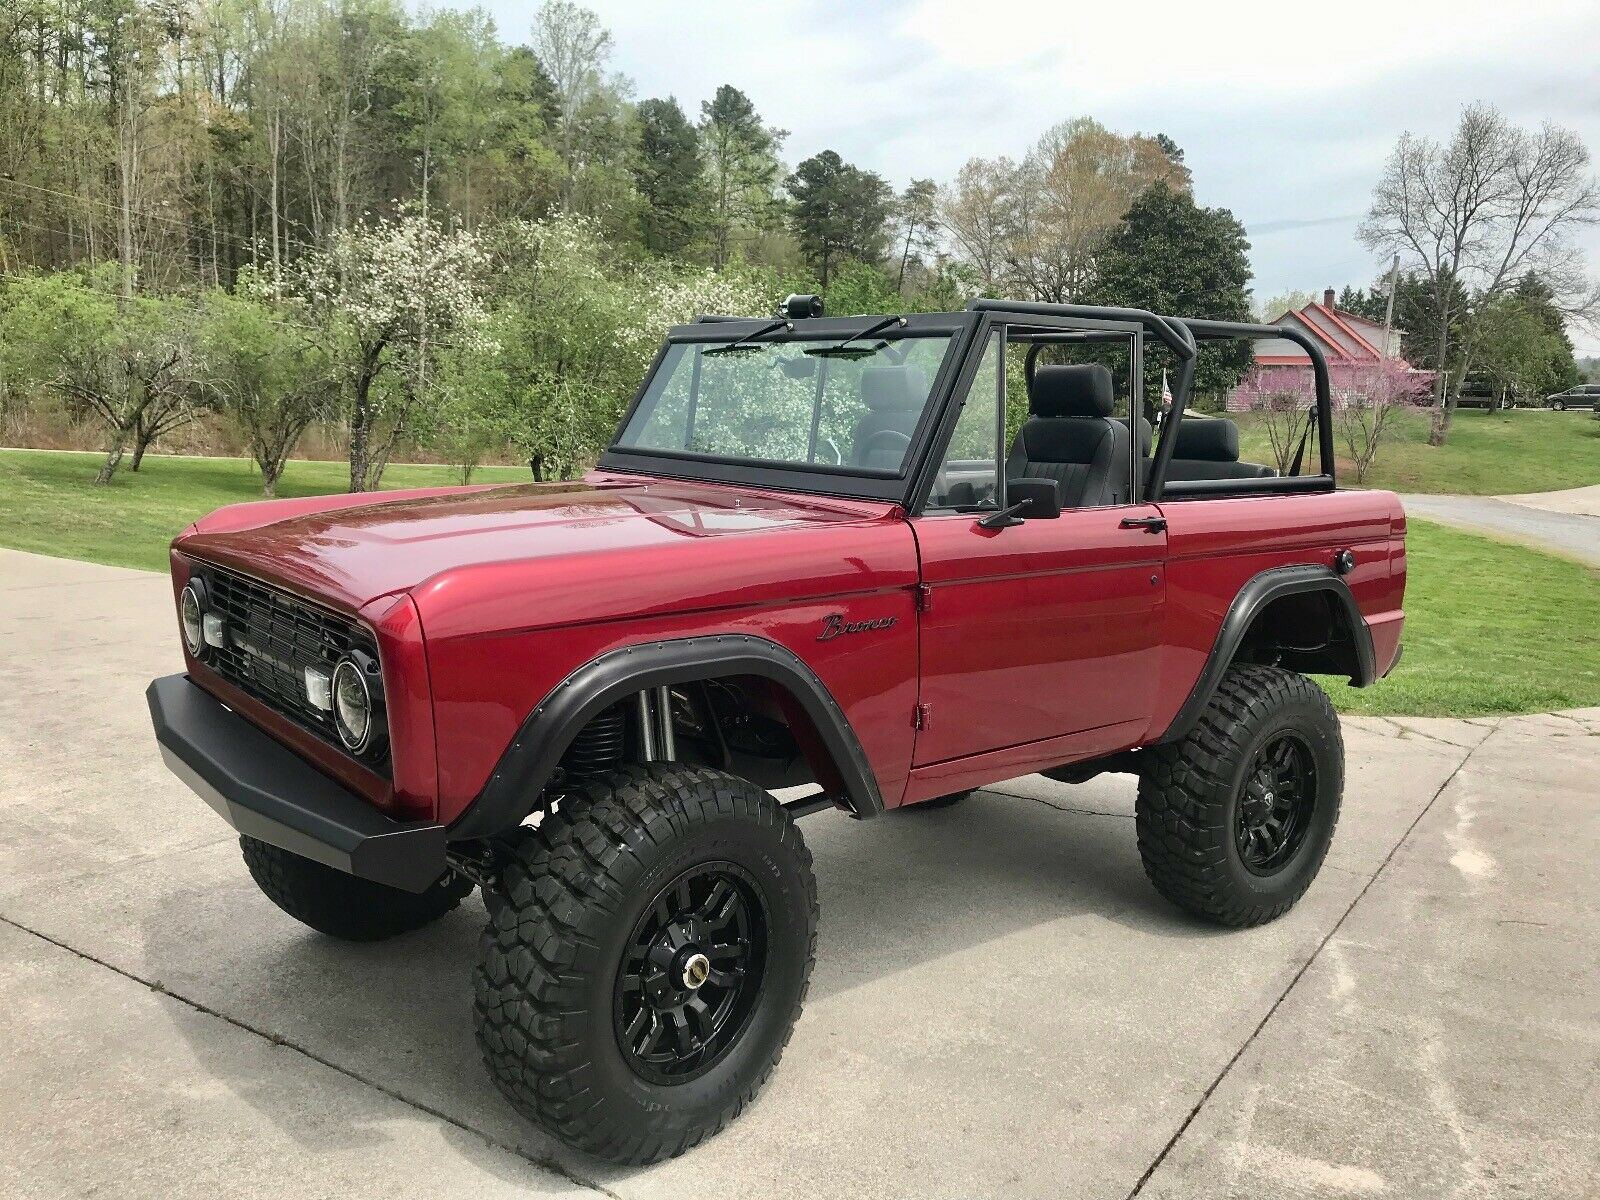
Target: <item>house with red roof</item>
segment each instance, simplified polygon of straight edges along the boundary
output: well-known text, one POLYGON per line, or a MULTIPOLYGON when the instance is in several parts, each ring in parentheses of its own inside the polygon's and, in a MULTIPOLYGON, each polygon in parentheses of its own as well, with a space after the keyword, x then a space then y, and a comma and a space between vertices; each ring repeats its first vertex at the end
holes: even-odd
MULTIPOLYGON (((1424 396, 1431 385, 1434 373, 1415 369, 1400 356, 1401 330, 1391 328, 1386 339, 1383 324, 1336 307, 1334 289, 1326 289, 1321 303, 1313 302, 1298 310, 1283 313, 1272 324, 1296 329, 1316 341, 1328 364, 1331 384, 1338 404, 1341 391, 1347 394, 1378 375, 1400 379, 1400 388, 1408 395, 1424 396)), ((1263 395, 1289 393, 1308 396, 1312 393, 1311 359, 1301 345, 1284 337, 1254 342, 1254 368, 1228 396, 1227 406, 1230 411, 1246 411, 1260 405, 1263 395)))

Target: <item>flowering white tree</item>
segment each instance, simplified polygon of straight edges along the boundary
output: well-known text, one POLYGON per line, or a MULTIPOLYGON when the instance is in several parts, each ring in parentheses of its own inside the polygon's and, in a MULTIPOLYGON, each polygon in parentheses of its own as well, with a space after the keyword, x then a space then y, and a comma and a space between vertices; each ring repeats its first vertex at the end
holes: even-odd
POLYGON ((644 265, 617 258, 594 221, 568 213, 542 220, 507 223, 494 233, 493 253, 503 275, 496 338, 510 393, 509 430, 542 478, 569 475, 603 448, 669 325, 691 321, 702 312, 762 313, 773 309, 776 289, 730 271, 687 270, 659 262, 644 265))
POLYGON ((350 427, 350 491, 375 489, 396 443, 412 429, 414 417, 427 392, 430 367, 441 350, 488 349, 484 284, 490 259, 474 234, 464 231, 446 232, 432 221, 409 211, 340 233, 327 250, 311 254, 297 264, 292 284, 311 308, 341 379, 346 418, 350 427))

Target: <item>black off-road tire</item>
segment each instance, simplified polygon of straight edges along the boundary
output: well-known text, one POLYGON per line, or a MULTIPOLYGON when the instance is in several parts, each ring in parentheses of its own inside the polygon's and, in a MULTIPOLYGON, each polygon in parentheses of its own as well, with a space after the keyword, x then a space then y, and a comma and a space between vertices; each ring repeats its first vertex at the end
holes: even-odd
POLYGON ((1343 784, 1343 747, 1339 724, 1328 697, 1314 682, 1294 672, 1266 666, 1244 665, 1229 668, 1196 727, 1179 742, 1145 751, 1136 808, 1138 844, 1145 871, 1161 894, 1184 910, 1226 926, 1247 927, 1271 921, 1290 909, 1307 890, 1326 856, 1336 826, 1343 784), (1304 789, 1316 798, 1297 849, 1269 874, 1257 874, 1246 866, 1234 833, 1248 772, 1258 752, 1286 734, 1305 746, 1315 769, 1315 784, 1304 789))
POLYGON ((676 1156, 720 1130, 752 1100, 778 1061, 801 1010, 815 955, 817 902, 810 855, 791 817, 773 797, 751 783, 719 771, 664 763, 621 768, 584 779, 533 827, 523 827, 502 842, 501 885, 492 901, 475 976, 475 1029, 489 1074, 515 1107, 564 1142, 595 1156, 623 1164, 644 1164, 676 1156), (765 918, 763 965, 748 1015, 723 1051, 689 1079, 662 1083, 645 1077, 624 1053, 621 1032, 623 957, 678 880, 706 866, 742 872, 765 918))
POLYGON ((473 887, 470 881, 449 873, 419 895, 355 877, 251 837, 241 835, 240 842, 245 863, 262 892, 283 911, 314 930, 344 940, 363 942, 382 940, 423 927, 456 908, 473 887))

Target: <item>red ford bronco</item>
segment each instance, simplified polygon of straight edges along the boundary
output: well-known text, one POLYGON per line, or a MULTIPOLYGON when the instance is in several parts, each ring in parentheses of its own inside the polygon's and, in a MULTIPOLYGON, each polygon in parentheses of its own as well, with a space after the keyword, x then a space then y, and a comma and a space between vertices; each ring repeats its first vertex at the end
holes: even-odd
POLYGON ((709 317, 672 329, 597 467, 580 482, 456 488, 242 504, 211 514, 175 539, 170 561, 188 673, 154 681, 147 700, 167 764, 239 831, 245 863, 267 898, 316 931, 356 941, 396 936, 440 917, 479 887, 489 915, 475 971, 475 1026, 488 1071, 513 1104, 568 1144, 622 1163, 680 1154, 736 1116, 772 1070, 798 1016, 812 969, 818 908, 810 860, 794 818, 826 808, 867 820, 898 808, 948 806, 978 787, 1032 772, 1075 783, 1109 770, 1137 775, 1137 839, 1145 870, 1162 895, 1189 913, 1234 927, 1273 920, 1303 895, 1329 851, 1344 782, 1340 725, 1311 672, 1372 684, 1400 656, 1405 518, 1392 493, 1336 491, 1328 371, 1315 344, 1291 329, 1169 318, 1138 310, 977 301, 962 313, 827 319, 815 297, 790 297, 774 319, 709 317), (1312 361, 1316 390, 1290 471, 1241 462, 1234 423, 1184 413, 1203 342, 1271 337, 1296 341, 1312 361), (1155 437, 1142 384, 1147 347, 1175 365, 1173 404, 1155 437))

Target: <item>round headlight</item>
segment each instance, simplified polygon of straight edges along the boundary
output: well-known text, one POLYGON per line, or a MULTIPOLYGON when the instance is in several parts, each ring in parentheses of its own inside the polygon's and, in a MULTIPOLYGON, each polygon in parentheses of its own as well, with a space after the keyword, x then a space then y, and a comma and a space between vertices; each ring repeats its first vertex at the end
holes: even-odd
POLYGON ((180 599, 180 613, 184 640, 189 653, 196 658, 202 656, 206 648, 203 624, 204 605, 200 593, 198 582, 191 582, 183 589, 180 599))
POLYGON ((351 752, 361 753, 371 744, 376 723, 373 690, 363 664, 351 656, 340 661, 334 672, 332 683, 335 723, 340 739, 351 752))

